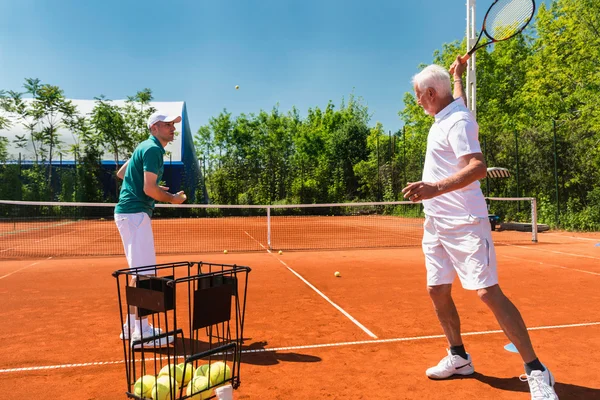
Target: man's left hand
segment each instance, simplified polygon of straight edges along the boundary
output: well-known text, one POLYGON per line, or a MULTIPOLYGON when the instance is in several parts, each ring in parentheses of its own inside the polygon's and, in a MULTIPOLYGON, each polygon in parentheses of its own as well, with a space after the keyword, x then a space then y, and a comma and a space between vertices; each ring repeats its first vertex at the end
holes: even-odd
POLYGON ((402 190, 403 196, 413 202, 417 202, 423 200, 430 199, 437 196, 439 190, 436 184, 432 183, 419 181, 420 182, 410 183, 402 190))

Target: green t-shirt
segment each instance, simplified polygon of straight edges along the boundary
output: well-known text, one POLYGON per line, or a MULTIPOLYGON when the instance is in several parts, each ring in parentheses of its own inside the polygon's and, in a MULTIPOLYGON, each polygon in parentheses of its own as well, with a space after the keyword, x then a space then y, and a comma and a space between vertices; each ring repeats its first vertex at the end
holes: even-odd
POLYGON ((125 172, 118 203, 115 208, 115 214, 126 214, 144 212, 151 217, 155 202, 156 201, 144 193, 144 172, 147 171, 157 175, 157 185, 163 176, 164 166, 163 158, 165 151, 158 139, 152 136, 150 138, 139 144, 133 153, 125 172))

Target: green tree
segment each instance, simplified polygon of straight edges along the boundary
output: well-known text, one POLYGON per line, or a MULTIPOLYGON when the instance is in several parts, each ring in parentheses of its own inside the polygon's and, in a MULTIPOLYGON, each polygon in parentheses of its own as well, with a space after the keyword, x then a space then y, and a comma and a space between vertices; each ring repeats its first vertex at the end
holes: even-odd
POLYGON ((138 144, 147 139, 149 135, 147 124, 148 119, 152 113, 157 110, 149 103, 153 100, 152 90, 147 88, 137 92, 136 95, 128 97, 122 110, 124 121, 128 128, 128 131, 131 136, 131 148, 127 148, 128 155, 130 155, 138 144))

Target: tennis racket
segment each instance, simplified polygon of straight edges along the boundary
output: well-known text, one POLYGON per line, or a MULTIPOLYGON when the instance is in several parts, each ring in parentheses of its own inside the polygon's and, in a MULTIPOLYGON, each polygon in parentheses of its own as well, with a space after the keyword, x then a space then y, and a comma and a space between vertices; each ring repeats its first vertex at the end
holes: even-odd
MULTIPOLYGON (((495 0, 486 13, 483 22, 482 28, 475 44, 464 56, 460 57, 460 61, 462 64, 466 63, 474 52, 481 48, 491 44, 509 39, 522 32, 532 19, 535 11, 535 4, 534 0, 495 0), (484 34, 489 39, 485 42, 481 43, 480 42, 484 34)), ((451 73, 455 72, 452 69, 451 73)))

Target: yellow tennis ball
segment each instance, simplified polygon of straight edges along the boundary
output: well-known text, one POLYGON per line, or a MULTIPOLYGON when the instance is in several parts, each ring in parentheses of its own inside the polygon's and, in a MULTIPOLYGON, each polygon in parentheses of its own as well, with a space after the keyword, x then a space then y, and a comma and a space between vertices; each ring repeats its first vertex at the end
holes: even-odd
POLYGON ((151 395, 151 391, 156 382, 156 378, 152 375, 146 375, 141 377, 135 382, 134 387, 134 394, 140 397, 149 398, 151 395))
POLYGON ((164 382, 157 380, 157 381, 153 387, 151 392, 151 396, 153 400, 172 400, 171 391, 169 385, 164 383, 164 382))
POLYGON ((162 375, 157 377, 155 385, 160 383, 168 388, 172 388, 176 390, 176 392, 179 388, 179 386, 177 383, 174 378, 171 378, 167 375, 162 375))
POLYGON ((181 386, 183 381, 183 370, 182 368, 178 366, 173 364, 168 364, 170 365, 165 365, 159 372, 158 377, 161 378, 162 376, 166 376, 175 379, 176 382, 178 386, 181 386))
POLYGON ((236 85, 235 88, 237 91, 239 89, 239 85, 236 85))
POLYGON ((223 253, 226 254, 229 252, 226 250, 224 250, 223 253))
POLYGON ((204 364, 197 367, 194 373, 194 377, 199 376, 206 376, 209 368, 209 364, 204 364))
POLYGON ((193 364, 189 363, 186 365, 185 363, 181 363, 177 365, 183 372, 185 368, 185 371, 183 377, 183 385, 187 385, 194 375, 194 369, 193 364))
POLYGON ((209 381, 211 386, 216 386, 222 384, 226 380, 231 378, 231 371, 230 367, 223 362, 219 361, 211 364, 209 374, 209 381))
POLYGON ((207 377, 203 376, 195 376, 189 383, 186 390, 186 394, 190 399, 195 400, 203 400, 209 398, 211 394, 210 390, 207 390, 209 385, 209 381, 207 377), (193 393, 197 393, 195 394, 192 396, 193 393))
POLYGON ((284 254, 283 253, 283 251, 281 250, 277 253, 280 255, 284 254))
POLYGON ((335 277, 340 277, 341 275, 342 274, 338 271, 337 270, 334 274, 335 277))

